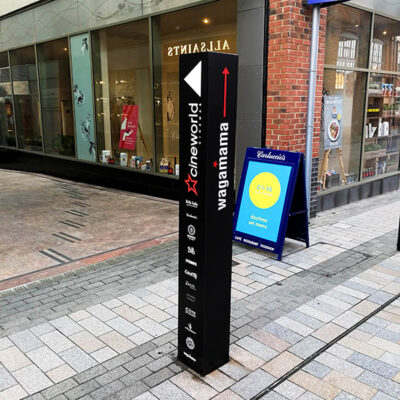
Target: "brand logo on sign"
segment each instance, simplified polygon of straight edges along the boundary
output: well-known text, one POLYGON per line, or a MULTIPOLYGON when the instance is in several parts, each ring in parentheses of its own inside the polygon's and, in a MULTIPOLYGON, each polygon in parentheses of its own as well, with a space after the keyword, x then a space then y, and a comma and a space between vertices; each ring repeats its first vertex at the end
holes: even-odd
POLYGON ((186 327, 185 328, 185 329, 195 335, 196 335, 196 333, 193 328, 192 323, 188 323, 186 327))
POLYGON ((193 272, 190 271, 186 269, 184 272, 185 272, 185 274, 197 280, 197 273, 193 272))
POLYGON ((229 45, 228 40, 211 40, 207 42, 193 43, 181 45, 172 46, 168 47, 168 53, 167 53, 169 57, 173 56, 177 56, 181 54, 186 54, 202 52, 211 51, 222 51, 231 50, 229 45))
POLYGON ((187 281, 185 282, 185 286, 189 287, 191 290, 196 291, 196 287, 195 284, 191 283, 187 281))
POLYGON ((264 151, 258 151, 257 154, 257 158, 270 159, 281 161, 285 161, 285 155, 283 154, 275 155, 270 152, 268 154, 263 152, 264 151))
POLYGON ((220 126, 219 160, 218 187, 218 211, 222 210, 226 207, 227 193, 227 189, 229 186, 227 167, 228 159, 228 149, 229 127, 229 123, 221 123, 220 126))
POLYGON ((189 349, 192 350, 195 348, 195 343, 193 339, 189 337, 187 337, 186 340, 186 344, 189 349))
POLYGON ((188 307, 185 308, 185 313, 193 317, 194 318, 196 318, 196 312, 188 307))
POLYGON ((188 358, 194 362, 196 362, 196 358, 195 358, 189 354, 185 352, 182 353, 188 358))

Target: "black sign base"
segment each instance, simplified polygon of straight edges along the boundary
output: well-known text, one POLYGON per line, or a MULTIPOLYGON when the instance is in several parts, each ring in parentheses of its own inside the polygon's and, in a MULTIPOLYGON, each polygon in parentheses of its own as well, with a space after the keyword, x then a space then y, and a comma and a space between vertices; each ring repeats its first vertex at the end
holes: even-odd
POLYGON ((197 53, 181 56, 180 61, 180 192, 179 251, 179 306, 178 329, 178 359, 203 376, 229 361, 232 243, 232 217, 234 209, 234 156, 238 65, 237 56, 217 53, 197 53))

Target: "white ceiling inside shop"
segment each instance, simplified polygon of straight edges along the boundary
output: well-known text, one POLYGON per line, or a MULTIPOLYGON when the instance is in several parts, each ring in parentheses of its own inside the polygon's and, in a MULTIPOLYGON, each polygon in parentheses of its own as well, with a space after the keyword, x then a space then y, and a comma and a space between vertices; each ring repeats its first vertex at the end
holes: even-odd
POLYGON ((358 5, 375 11, 379 13, 384 13, 395 17, 400 19, 400 0, 353 0, 348 3, 351 4, 358 5))

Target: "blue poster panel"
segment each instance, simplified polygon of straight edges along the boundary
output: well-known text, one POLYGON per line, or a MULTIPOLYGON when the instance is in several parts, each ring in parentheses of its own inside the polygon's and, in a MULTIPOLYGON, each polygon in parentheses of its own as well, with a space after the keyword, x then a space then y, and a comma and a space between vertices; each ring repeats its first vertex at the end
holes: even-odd
POLYGON ((308 245, 308 219, 306 206, 304 178, 303 155, 299 153, 257 148, 248 148, 247 151, 238 195, 234 220, 234 240, 278 254, 278 258, 281 258, 285 236, 289 236, 298 240, 304 241, 308 245), (291 217, 294 223, 290 224, 291 217))
POLYGON ((306 5, 312 5, 319 4, 323 6, 327 6, 333 4, 339 3, 343 3, 350 0, 304 0, 306 5))
POLYGON ((91 64, 90 35, 87 33, 70 37, 70 45, 72 72, 74 115, 76 137, 77 155, 78 159, 90 161, 96 161, 95 138, 95 125, 93 115, 93 91, 91 71, 91 64))

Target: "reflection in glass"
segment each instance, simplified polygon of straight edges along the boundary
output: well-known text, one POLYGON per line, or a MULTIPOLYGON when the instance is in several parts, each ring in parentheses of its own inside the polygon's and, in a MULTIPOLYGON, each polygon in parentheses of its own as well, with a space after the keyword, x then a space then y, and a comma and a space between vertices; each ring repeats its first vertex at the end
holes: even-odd
MULTIPOLYGON (((343 5, 335 5, 328 8, 326 41, 325 64, 347 67, 348 68, 361 67, 366 68, 368 63, 368 55, 370 31, 371 19, 371 14, 367 12, 343 5)), ((343 89, 344 78, 342 71, 338 70, 338 89, 343 89)))
POLYGON ((150 165, 154 161, 153 147, 152 103, 148 20, 142 20, 92 32, 96 109, 97 137, 99 160, 105 150, 111 154, 102 161, 119 165, 139 168, 146 165, 147 160, 150 165), (123 139, 129 138, 131 144, 127 145, 128 141, 120 143, 121 130, 123 139))
POLYGON ((21 49, 10 51, 10 60, 13 84, 15 113, 15 120, 18 139, 18 147, 21 148, 36 151, 42 151, 42 139, 40 129, 40 113, 35 54, 34 46, 29 46, 21 49))
POLYGON ((371 73, 368 92, 368 104, 366 125, 364 129, 365 138, 363 168, 363 178, 370 178, 374 176, 391 172, 399 171, 400 134, 400 77, 393 75, 371 73))
POLYGON ((223 0, 202 6, 194 7, 176 12, 163 15, 153 18, 153 33, 154 93, 155 124, 156 138, 156 147, 157 155, 156 162, 159 173, 168 170, 168 164, 173 168, 175 163, 179 164, 179 55, 183 54, 206 51, 214 51, 232 53, 236 53, 236 21, 237 17, 236 0, 223 0))
POLYGON ((325 189, 355 182, 359 180, 360 159, 363 127, 364 105, 364 101, 366 94, 366 86, 367 74, 365 73, 350 71, 343 71, 343 85, 339 88, 337 82, 338 71, 332 70, 325 70, 323 95, 324 100, 322 116, 323 118, 320 143, 319 180, 321 183, 321 189, 325 189), (332 108, 331 114, 327 117, 323 110, 328 106, 327 103, 334 96, 338 106, 332 108), (334 135, 341 135, 340 140, 341 144, 339 148, 335 148, 335 138, 330 130, 333 126, 338 128, 334 135), (330 145, 333 141, 334 145, 330 145))
POLYGON ((8 55, 7 51, 0 54, 0 145, 5 146, 12 147, 16 146, 15 132, 14 128, 12 95, 10 73, 8 55))
POLYGON ((400 71, 399 61, 400 53, 400 21, 397 21, 377 15, 375 15, 374 30, 373 36, 372 51, 371 68, 375 70, 400 71))
POLYGON ((376 70, 380 70, 382 69, 383 51, 383 42, 377 39, 374 39, 372 45, 372 53, 371 68, 376 70))
POLYGON ((43 132, 44 142, 44 149, 46 153, 68 156, 75 156, 75 149, 74 126, 72 111, 72 100, 69 57, 68 48, 68 39, 65 38, 36 45, 39 71, 43 132))

